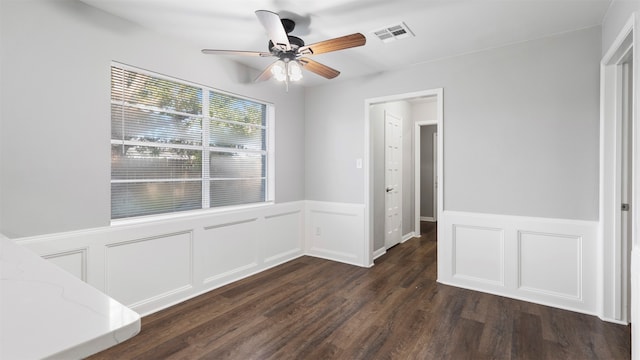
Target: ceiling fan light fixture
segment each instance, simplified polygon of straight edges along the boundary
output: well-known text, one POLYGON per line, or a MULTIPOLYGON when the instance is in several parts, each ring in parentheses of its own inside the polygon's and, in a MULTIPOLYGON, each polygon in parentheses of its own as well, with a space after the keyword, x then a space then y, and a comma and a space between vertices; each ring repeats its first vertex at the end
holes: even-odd
POLYGON ((297 81, 301 80, 303 76, 302 72, 302 68, 300 64, 297 60, 294 60, 287 63, 287 70, 289 78, 292 81, 297 81))
POLYGON ((273 65, 271 68, 271 72, 274 78, 278 81, 285 81, 287 77, 287 64, 282 60, 277 60, 273 65))

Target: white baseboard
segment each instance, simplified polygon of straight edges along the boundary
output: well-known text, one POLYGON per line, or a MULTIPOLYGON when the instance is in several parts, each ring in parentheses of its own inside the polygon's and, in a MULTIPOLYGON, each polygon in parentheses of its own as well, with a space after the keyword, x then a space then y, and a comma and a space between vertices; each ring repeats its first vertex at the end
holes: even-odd
POLYGON ((402 243, 403 243, 415 237, 416 237, 415 231, 414 231, 412 232, 411 232, 402 236, 401 244, 402 243))
POLYGON ((422 217, 421 215, 420 220, 420 221, 435 222, 436 222, 436 219, 433 217, 422 217))
POLYGON ((374 251, 373 256, 373 258, 374 260, 386 254, 386 249, 383 247, 379 249, 374 251))

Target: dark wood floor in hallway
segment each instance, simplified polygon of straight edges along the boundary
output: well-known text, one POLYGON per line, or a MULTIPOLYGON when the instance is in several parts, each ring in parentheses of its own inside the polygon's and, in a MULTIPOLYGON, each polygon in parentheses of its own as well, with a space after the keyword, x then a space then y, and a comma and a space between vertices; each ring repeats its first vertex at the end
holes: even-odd
POLYGON ((218 289, 144 318, 141 333, 132 339, 97 355, 91 359, 626 359, 630 358, 630 327, 603 322, 595 317, 477 292, 452 287, 436 283, 436 237, 434 224, 424 224, 422 237, 410 240, 391 249, 369 269, 362 268, 310 257, 303 257, 243 280, 218 289))

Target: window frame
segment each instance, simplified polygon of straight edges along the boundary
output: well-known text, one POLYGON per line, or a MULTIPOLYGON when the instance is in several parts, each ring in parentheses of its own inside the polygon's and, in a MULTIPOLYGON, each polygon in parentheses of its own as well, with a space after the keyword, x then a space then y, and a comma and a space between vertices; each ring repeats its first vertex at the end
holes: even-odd
MULTIPOLYGON (((197 150, 202 152, 202 171, 199 179, 202 183, 201 192, 201 208, 197 209, 159 213, 155 214, 131 216, 119 218, 111 218, 112 212, 110 206, 110 225, 124 225, 135 223, 179 218, 227 212, 236 210, 258 208, 271 205, 275 202, 275 105, 270 102, 214 88, 209 86, 147 70, 115 61, 112 61, 109 66, 109 129, 109 146, 125 144, 125 141, 112 139, 111 120, 111 106, 113 105, 111 83, 111 75, 113 67, 168 81, 202 89, 202 114, 193 116, 202 119, 202 145, 193 145, 161 144, 165 146, 175 148, 197 150), (209 170, 210 153, 219 151, 231 153, 242 152, 252 154, 262 153, 265 157, 264 179, 265 183, 265 196, 264 201, 234 205, 210 206, 210 185, 212 180, 209 170), (209 115, 209 97, 212 92, 261 104, 265 106, 264 145, 265 149, 261 151, 226 148, 211 146, 208 142, 210 121, 221 121, 229 123, 245 124, 223 119, 218 119, 209 115)), ((138 142, 131 140, 126 143, 146 146, 158 146, 158 143, 138 142)), ((114 182, 111 170, 112 164, 110 160, 109 165, 110 171, 109 192, 111 200, 111 189, 114 182)), ((115 183, 122 183, 127 181, 116 180, 115 183)))

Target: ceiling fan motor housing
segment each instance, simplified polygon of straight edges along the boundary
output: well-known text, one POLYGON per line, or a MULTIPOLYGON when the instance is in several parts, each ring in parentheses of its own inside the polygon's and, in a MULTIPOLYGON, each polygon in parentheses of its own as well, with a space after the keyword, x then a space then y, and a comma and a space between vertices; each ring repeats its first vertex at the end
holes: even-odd
POLYGON ((298 48, 302 47, 305 45, 304 41, 300 38, 292 35, 288 35, 288 39, 290 43, 291 47, 291 51, 282 51, 278 46, 277 48, 271 40, 270 40, 268 44, 268 48, 271 53, 275 55, 281 59, 285 59, 294 60, 296 57, 298 48))

